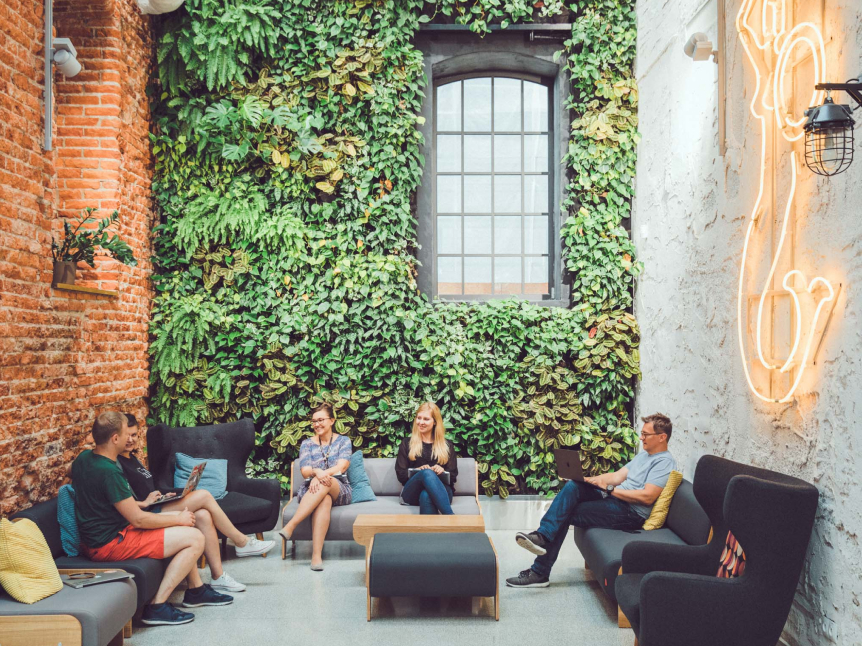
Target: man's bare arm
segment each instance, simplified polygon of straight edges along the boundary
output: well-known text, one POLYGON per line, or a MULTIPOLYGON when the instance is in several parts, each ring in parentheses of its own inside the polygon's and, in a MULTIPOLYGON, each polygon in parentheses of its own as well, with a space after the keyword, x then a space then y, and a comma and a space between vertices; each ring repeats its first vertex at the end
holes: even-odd
POLYGON ((154 529, 178 526, 194 526, 194 514, 185 510, 177 514, 157 514, 142 510, 134 499, 131 497, 114 504, 119 513, 134 527, 140 529, 154 529))
POLYGON ((644 489, 640 490, 628 490, 614 489, 611 495, 626 502, 650 506, 654 504, 662 492, 663 488, 650 484, 646 484, 644 489))
POLYGON ((604 488, 610 485, 617 486, 627 479, 628 469, 624 467, 617 471, 583 479, 589 483, 604 488))

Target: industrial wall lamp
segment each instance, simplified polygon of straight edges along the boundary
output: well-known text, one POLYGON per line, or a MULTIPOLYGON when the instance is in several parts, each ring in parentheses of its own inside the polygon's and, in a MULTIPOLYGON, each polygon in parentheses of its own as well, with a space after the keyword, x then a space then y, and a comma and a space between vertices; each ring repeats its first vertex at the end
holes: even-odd
POLYGON ((53 38, 53 0, 45 0, 45 70, 44 108, 45 112, 44 125, 44 151, 52 150, 53 81, 53 65, 57 65, 58 69, 67 77, 74 77, 82 70, 82 66, 77 59, 77 51, 69 38, 53 38))
POLYGON ((853 161, 854 147, 854 121, 851 108, 847 105, 834 103, 831 97, 832 91, 843 91, 850 95, 862 108, 862 83, 857 79, 852 79, 845 83, 822 83, 816 85, 816 90, 826 90, 826 96, 822 105, 810 108, 805 113, 808 119, 804 126, 805 134, 805 163, 811 171, 822 176, 834 176, 846 170, 853 161))

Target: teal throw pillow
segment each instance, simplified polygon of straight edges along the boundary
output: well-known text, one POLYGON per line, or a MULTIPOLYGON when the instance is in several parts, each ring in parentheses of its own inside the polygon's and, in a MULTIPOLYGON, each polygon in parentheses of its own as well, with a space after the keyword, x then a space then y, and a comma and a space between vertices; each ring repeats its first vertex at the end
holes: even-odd
POLYGON ((358 503, 378 500, 377 499, 372 489, 364 465, 363 455, 361 451, 357 451, 352 454, 347 472, 347 477, 352 489, 352 503, 358 503))
POLYGON ((74 557, 79 555, 80 536, 75 511, 76 498, 73 486, 68 484, 61 487, 58 494, 58 522, 60 526, 61 543, 63 550, 68 557, 74 557))
POLYGON ((207 462, 197 487, 210 492, 216 500, 223 498, 227 495, 227 459, 195 458, 179 452, 176 455, 176 465, 174 477, 174 487, 178 489, 184 489, 193 468, 201 462, 207 462))

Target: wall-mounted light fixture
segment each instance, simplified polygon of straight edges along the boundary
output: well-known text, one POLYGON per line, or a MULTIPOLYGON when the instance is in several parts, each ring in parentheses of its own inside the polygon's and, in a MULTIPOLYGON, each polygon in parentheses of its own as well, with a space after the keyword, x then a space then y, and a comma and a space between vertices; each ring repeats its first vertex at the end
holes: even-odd
POLYGON ((701 32, 696 32, 689 38, 684 47, 685 54, 695 61, 708 61, 711 55, 715 63, 718 64, 718 51, 714 49, 713 45, 708 36, 701 32))
POLYGON ((77 51, 69 38, 53 38, 53 5, 52 0, 45 0, 45 33, 44 37, 45 65, 44 72, 45 76, 44 105, 45 114, 44 123, 44 151, 52 150, 53 81, 53 65, 57 65, 58 69, 67 77, 74 77, 82 70, 82 66, 77 59, 77 51))
POLYGON ((846 170, 853 161, 855 121, 852 117, 852 111, 848 105, 836 104, 831 97, 831 91, 846 91, 862 108, 862 83, 857 79, 852 79, 845 84, 823 83, 816 85, 816 90, 826 90, 826 96, 823 104, 809 109, 804 114, 809 118, 804 126, 805 134, 805 163, 811 171, 822 176, 834 176, 846 170))

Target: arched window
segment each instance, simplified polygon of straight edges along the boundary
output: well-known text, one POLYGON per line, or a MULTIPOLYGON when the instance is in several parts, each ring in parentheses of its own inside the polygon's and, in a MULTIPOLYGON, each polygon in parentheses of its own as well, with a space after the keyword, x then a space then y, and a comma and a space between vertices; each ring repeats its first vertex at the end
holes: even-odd
POLYGON ((483 299, 515 296, 535 300, 552 299, 554 255, 552 142, 553 126, 552 88, 542 78, 508 72, 482 73, 435 79, 433 109, 433 289, 435 297, 459 300, 483 299))

